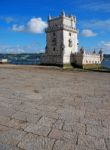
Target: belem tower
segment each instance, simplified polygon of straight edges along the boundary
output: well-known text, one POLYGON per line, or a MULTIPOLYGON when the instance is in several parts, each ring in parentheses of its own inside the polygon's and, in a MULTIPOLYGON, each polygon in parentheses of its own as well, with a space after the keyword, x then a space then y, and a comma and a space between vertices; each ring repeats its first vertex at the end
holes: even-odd
POLYGON ((69 16, 65 15, 65 14, 64 10, 59 16, 54 18, 49 15, 48 20, 48 28, 45 30, 46 34, 46 44, 45 53, 42 57, 41 60, 41 64, 46 65, 53 65, 64 66, 69 65, 82 67, 83 65, 96 64, 101 64, 101 62, 103 58, 102 50, 101 49, 97 55, 95 51, 95 50, 91 53, 86 53, 84 49, 82 47, 78 52, 78 32, 76 28, 76 17, 71 15, 69 16))

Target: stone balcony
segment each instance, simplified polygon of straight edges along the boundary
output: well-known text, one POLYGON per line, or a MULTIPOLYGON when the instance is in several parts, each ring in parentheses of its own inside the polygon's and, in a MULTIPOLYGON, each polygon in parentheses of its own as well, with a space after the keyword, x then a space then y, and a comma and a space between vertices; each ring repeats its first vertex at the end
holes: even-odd
POLYGON ((77 29, 72 27, 73 26, 62 25, 64 24, 60 25, 50 26, 49 27, 45 29, 46 34, 48 32, 59 30, 68 30, 72 31, 77 32, 77 29))

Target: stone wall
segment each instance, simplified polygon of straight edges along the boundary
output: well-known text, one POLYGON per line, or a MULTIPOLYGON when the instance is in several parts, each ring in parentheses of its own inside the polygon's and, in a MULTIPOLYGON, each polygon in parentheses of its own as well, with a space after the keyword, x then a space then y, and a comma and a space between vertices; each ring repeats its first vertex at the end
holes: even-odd
POLYGON ((101 64, 101 59, 99 54, 84 54, 83 57, 83 62, 81 63, 86 64, 101 64))
POLYGON ((83 52, 85 53, 78 52, 78 53, 73 54, 71 59, 72 59, 73 64, 80 66, 92 64, 101 64, 101 60, 102 62, 100 54, 87 53, 83 52))
POLYGON ((61 56, 62 55, 55 55, 57 56, 53 55, 55 56, 51 55, 45 55, 45 53, 43 57, 42 55, 41 61, 41 65, 52 65, 63 66, 63 61, 61 60, 63 60, 61 56))

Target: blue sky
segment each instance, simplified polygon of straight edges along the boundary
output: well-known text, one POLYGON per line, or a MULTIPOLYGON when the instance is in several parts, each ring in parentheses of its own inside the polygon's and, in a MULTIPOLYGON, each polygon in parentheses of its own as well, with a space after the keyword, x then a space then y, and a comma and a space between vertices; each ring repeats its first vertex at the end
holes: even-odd
POLYGON ((76 16, 77 18, 77 28, 79 32, 78 36, 79 44, 79 48, 83 46, 88 51, 90 51, 95 48, 98 51, 99 48, 103 48, 104 53, 109 53, 110 55, 110 0, 105 0, 107 1, 101 0, 56 0, 54 1, 52 0, 0 0, 0 52, 9 52, 13 53, 22 52, 40 52, 44 51, 45 47, 45 35, 44 30, 47 26, 47 18, 50 13, 53 16, 58 16, 62 10, 65 10, 66 14, 72 14, 76 16))

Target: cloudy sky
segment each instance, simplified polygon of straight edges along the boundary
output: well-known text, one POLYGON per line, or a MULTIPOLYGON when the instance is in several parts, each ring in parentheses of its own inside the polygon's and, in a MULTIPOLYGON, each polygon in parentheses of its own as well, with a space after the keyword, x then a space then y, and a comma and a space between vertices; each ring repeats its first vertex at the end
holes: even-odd
POLYGON ((45 35, 44 30, 47 26, 47 18, 50 13, 53 16, 58 16, 62 10, 65 10, 66 14, 72 14, 76 16, 77 18, 77 28, 79 32, 78 34, 79 46, 80 47, 84 47, 89 51, 90 51, 95 48, 97 51, 99 48, 103 48, 104 53, 109 53, 110 55, 110 0, 0 0, 0 52, 16 53, 19 52, 43 52, 45 48, 45 35))

